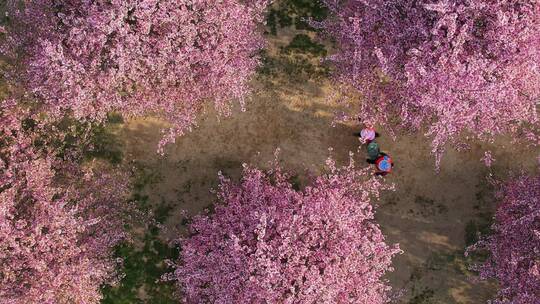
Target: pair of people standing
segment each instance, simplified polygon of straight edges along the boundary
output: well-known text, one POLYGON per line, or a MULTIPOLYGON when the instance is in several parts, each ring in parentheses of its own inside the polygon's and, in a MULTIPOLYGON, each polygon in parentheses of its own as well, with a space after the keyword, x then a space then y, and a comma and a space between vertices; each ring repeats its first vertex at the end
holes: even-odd
POLYGON ((368 157, 366 161, 371 164, 374 164, 377 170, 375 174, 378 175, 384 176, 391 172, 394 165, 393 161, 390 156, 385 153, 380 151, 380 148, 378 144, 375 140, 379 135, 373 128, 368 128, 363 129, 360 133, 360 135, 364 142, 367 143, 367 153, 368 157))

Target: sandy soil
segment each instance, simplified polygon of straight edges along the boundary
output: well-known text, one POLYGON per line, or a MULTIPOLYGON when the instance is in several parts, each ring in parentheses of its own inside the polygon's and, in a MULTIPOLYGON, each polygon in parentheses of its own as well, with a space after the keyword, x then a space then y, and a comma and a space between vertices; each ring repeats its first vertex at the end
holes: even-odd
MULTIPOLYGON (((306 167, 318 173, 329 154, 328 147, 334 147, 333 155, 341 164, 347 161, 349 151, 357 151, 359 142, 353 135, 360 126, 346 125, 332 126, 333 113, 338 107, 327 102, 327 97, 331 92, 331 85, 326 81, 278 79, 256 81, 253 99, 244 113, 236 108, 231 117, 218 119, 212 110, 203 115, 198 128, 168 147, 165 158, 155 153, 163 123, 151 118, 131 121, 121 130, 126 160, 143 167, 157 177, 152 185, 146 190, 152 202, 160 202, 174 208, 166 224, 172 229, 183 229, 178 211, 185 209, 194 214, 208 207, 215 200, 209 190, 217 185, 217 172, 221 171, 237 179, 240 175, 243 162, 265 167, 276 149, 280 147, 283 166, 302 175, 306 167)), ((396 258, 394 264, 396 271, 388 275, 391 285, 406 292, 400 301, 404 303, 483 303, 493 295, 494 284, 470 282, 463 256, 465 245, 465 228, 470 221, 480 218, 493 209, 489 186, 484 178, 490 173, 502 178, 511 170, 534 170, 537 152, 524 147, 505 147, 504 142, 490 146, 497 161, 490 171, 480 160, 484 146, 472 142, 472 150, 465 152, 448 151, 443 160, 441 172, 437 174, 434 169, 434 159, 429 153, 429 141, 421 136, 399 136, 395 142, 383 132, 379 141, 384 150, 392 155, 396 162, 396 171, 387 179, 396 184, 397 191, 385 193, 379 203, 377 218, 389 242, 399 242, 405 253, 396 258)), ((361 166, 366 165, 364 153, 355 156, 361 166)), ((279 35, 284 40, 290 39, 290 35, 279 35)), ((170 232, 164 238, 173 238, 175 234, 170 232)))

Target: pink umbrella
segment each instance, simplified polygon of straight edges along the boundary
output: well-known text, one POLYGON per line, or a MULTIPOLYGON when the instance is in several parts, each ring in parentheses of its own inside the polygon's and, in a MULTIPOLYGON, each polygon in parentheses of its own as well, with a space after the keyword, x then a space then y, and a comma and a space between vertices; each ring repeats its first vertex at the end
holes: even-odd
POLYGON ((364 141, 371 141, 375 139, 376 135, 376 133, 374 129, 372 128, 366 128, 360 131, 362 132, 360 133, 361 137, 364 141))

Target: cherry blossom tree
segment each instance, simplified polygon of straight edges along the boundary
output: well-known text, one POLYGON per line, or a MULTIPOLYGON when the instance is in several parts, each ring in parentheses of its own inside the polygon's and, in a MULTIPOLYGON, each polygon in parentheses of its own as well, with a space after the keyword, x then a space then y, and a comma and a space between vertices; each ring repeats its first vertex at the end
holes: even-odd
POLYGON ((127 202, 128 179, 123 173, 110 171, 104 164, 93 163, 82 166, 69 157, 65 159, 57 157, 48 144, 39 143, 40 134, 30 127, 30 111, 14 101, 7 100, 0 104, 0 297, 2 303, 10 304, 43 303, 98 303, 101 298, 100 289, 103 284, 113 284, 118 276, 116 269, 118 262, 112 255, 113 247, 127 237, 124 227, 127 202))
POLYGON ((52 116, 61 116, 70 110, 77 118, 102 121, 110 111, 119 111, 128 116, 155 114, 166 119, 173 125, 160 146, 191 128, 206 101, 212 101, 220 114, 229 114, 231 100, 239 100, 242 104, 249 90, 248 82, 258 64, 257 52, 264 44, 257 24, 262 21, 266 0, 226 0, 222 1, 204 0, 159 1, 155 0, 99 1, 70 0, 66 1, 40 0, 27 1, 9 0, 10 25, 6 30, 6 42, 3 51, 18 66, 9 75, 11 80, 24 84, 29 94, 36 98, 52 116))
POLYGON ((316 25, 337 42, 338 52, 329 59, 336 67, 336 79, 342 86, 342 91, 346 97, 361 99, 357 117, 369 124, 383 124, 393 131, 395 126, 401 126, 408 130, 418 130, 427 126, 426 135, 432 138, 432 146, 438 168, 445 143, 452 143, 457 147, 461 146, 461 140, 473 138, 489 141, 499 134, 508 133, 518 137, 528 137, 537 141, 537 137, 533 135, 538 126, 536 107, 540 97, 540 2, 532 0, 511 1, 507 0, 439 0, 435 1, 377 0, 323 0, 333 14, 331 18, 316 25))
POLYGON ((540 299, 540 177, 523 175, 512 179, 502 186, 498 194, 499 204, 495 217, 495 222, 492 228, 493 234, 482 239, 476 244, 469 248, 467 253, 478 251, 488 251, 488 258, 486 262, 475 267, 482 279, 496 279, 500 286, 498 297, 493 303, 537 304, 540 299))
POLYGON ((355 169, 352 164, 344 168, 336 168, 333 162, 329 161, 329 173, 318 178, 302 191, 295 190, 290 182, 290 176, 277 165, 267 172, 245 166, 242 181, 237 184, 222 176, 215 211, 209 215, 201 215, 194 218, 191 225, 192 235, 181 242, 181 255, 175 270, 168 278, 176 281, 187 303, 386 303, 389 299, 390 288, 382 277, 388 271, 392 271, 391 258, 400 251, 398 245, 388 245, 374 218, 374 209, 370 198, 378 198, 379 190, 391 188, 376 177, 367 178, 368 171, 355 169))

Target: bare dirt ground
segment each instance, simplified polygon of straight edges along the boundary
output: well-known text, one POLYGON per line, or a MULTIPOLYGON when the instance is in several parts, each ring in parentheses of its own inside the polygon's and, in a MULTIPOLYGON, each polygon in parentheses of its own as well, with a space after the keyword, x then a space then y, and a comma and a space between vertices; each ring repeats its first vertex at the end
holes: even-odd
MULTIPOLYGON (((218 170, 238 180, 244 162, 263 167, 272 159, 276 147, 281 149, 280 157, 284 167, 303 175, 306 168, 319 173, 329 153, 328 148, 333 146, 332 156, 342 163, 347 162, 349 151, 357 151, 359 142, 352 134, 359 131, 359 126, 341 125, 332 126, 333 113, 338 107, 327 102, 327 97, 332 91, 331 84, 325 78, 317 80, 305 78, 292 79, 296 76, 259 79, 254 83, 255 93, 245 112, 236 109, 231 117, 218 119, 212 110, 203 116, 198 127, 169 146, 163 158, 155 153, 164 123, 150 118, 130 121, 120 131, 126 163, 136 163, 156 179, 144 190, 153 203, 168 206, 171 212, 166 222, 171 231, 184 230, 179 212, 184 209, 194 214, 210 206, 215 197, 208 191, 217 185, 218 170)), ((395 158, 396 170, 386 179, 396 184, 397 191, 385 193, 379 203, 377 218, 389 242, 398 242, 405 253, 394 259, 395 272, 388 275, 389 283, 397 290, 404 290, 405 294, 399 301, 403 303, 484 303, 494 295, 494 284, 471 282, 463 252, 467 242, 474 240, 475 232, 488 224, 494 204, 486 177, 489 173, 502 178, 512 171, 522 170, 535 171, 537 152, 525 147, 511 147, 502 140, 496 145, 471 144, 472 150, 465 152, 448 151, 444 157, 440 174, 435 172, 433 157, 429 153, 429 140, 422 136, 399 136, 395 142, 383 131, 379 142, 384 150, 395 158), (492 149, 496 162, 490 170, 480 160, 485 147, 492 149)), ((284 32, 271 42, 274 46, 287 43, 294 33, 284 32)), ((366 166, 364 152, 354 156, 359 166, 366 166)), ((163 237, 167 239, 175 238, 175 233, 168 232, 163 237)))

